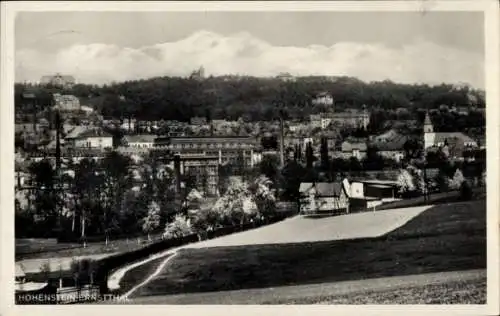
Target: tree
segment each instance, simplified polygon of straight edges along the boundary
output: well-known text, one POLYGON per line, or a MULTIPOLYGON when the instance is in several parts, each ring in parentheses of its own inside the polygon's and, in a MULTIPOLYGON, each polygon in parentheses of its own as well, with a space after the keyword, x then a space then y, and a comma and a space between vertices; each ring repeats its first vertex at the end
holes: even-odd
POLYGON ((436 176, 436 178, 435 180, 440 192, 446 192, 449 190, 450 186, 450 180, 446 173, 444 171, 440 170, 436 176))
POLYGON ((457 168, 451 181, 450 182, 450 189, 454 190, 458 190, 460 189, 462 184, 465 180, 463 175, 460 169, 457 168))
POLYGON ((422 146, 418 140, 414 138, 410 138, 405 142, 403 146, 405 153, 405 159, 408 161, 412 160, 410 159, 415 159, 420 157, 422 149, 422 146))
POLYGON ((152 201, 148 206, 148 211, 147 215, 143 220, 142 227, 142 229, 146 234, 147 232, 148 240, 151 240, 150 235, 150 233, 160 226, 160 208, 158 204, 154 201, 152 201))
POLYGON ((130 177, 130 171, 131 159, 118 153, 119 152, 112 151, 106 155, 99 165, 100 170, 99 175, 104 183, 104 190, 95 196, 101 197, 97 201, 99 208, 102 208, 101 221, 101 229, 105 234, 107 239, 110 232, 113 228, 116 228, 117 217, 120 212, 120 208, 121 202, 126 191, 131 186, 130 177))
POLYGON ((323 171, 328 172, 330 164, 329 165, 328 147, 328 143, 326 138, 321 138, 321 145, 320 149, 321 159, 321 166, 323 170, 323 171))
POLYGON ((423 171, 419 169, 412 165, 408 165, 407 169, 411 175, 413 180, 413 185, 415 189, 415 191, 419 193, 420 194, 425 194, 426 186, 425 180, 424 178, 423 171))
POLYGON ((404 169, 401 169, 400 173, 397 180, 398 184, 399 192, 401 194, 406 194, 415 191, 415 188, 413 178, 411 174, 408 170, 404 169))
POLYGON ((306 165, 308 169, 311 169, 313 166, 314 157, 313 150, 311 143, 307 143, 306 150, 306 165))
MULTIPOLYGON (((272 189, 273 182, 270 179, 262 175, 261 175, 250 185, 248 189, 252 195, 248 203, 254 203, 258 211, 259 218, 266 220, 270 218, 275 215, 276 207, 276 197, 274 192, 272 189)), ((247 209, 246 214, 257 215, 248 210, 247 209)))
POLYGON ((468 181, 463 181, 460 186, 460 196, 461 200, 467 201, 472 199, 473 196, 473 192, 471 187, 468 181))
POLYGON ((378 154, 378 150, 377 147, 372 146, 368 146, 367 150, 367 154, 365 158, 363 159, 362 164, 365 170, 382 170, 384 167, 384 160, 382 156, 378 154))
POLYGON ((163 237, 169 239, 174 238, 178 238, 183 237, 189 235, 193 233, 193 230, 190 221, 184 216, 179 214, 175 216, 174 221, 171 221, 173 222, 167 224, 163 237))
POLYGON ((35 221, 39 227, 43 227, 43 229, 51 233, 57 225, 57 221, 59 217, 57 210, 57 205, 59 202, 57 198, 55 183, 56 179, 56 175, 51 163, 47 160, 41 160, 43 161, 33 163, 29 166, 29 170, 34 179, 34 209, 35 221))
POLYGON ((75 199, 75 207, 73 215, 73 220, 76 220, 76 216, 80 218, 80 236, 85 246, 86 232, 87 226, 95 213, 96 213, 98 201, 103 191, 103 180, 98 171, 98 167, 94 160, 84 159, 76 166, 75 175, 75 185, 73 188, 73 192, 75 199))
POLYGON ((262 160, 260 163, 259 168, 260 174, 264 175, 271 180, 274 184, 278 184, 280 174, 279 173, 279 160, 277 156, 273 155, 267 155, 262 158, 262 160))
POLYGON ((295 201, 299 200, 299 189, 300 185, 304 178, 306 171, 304 167, 299 163, 292 161, 287 163, 284 167, 282 171, 282 185, 283 191, 281 197, 286 200, 295 201))

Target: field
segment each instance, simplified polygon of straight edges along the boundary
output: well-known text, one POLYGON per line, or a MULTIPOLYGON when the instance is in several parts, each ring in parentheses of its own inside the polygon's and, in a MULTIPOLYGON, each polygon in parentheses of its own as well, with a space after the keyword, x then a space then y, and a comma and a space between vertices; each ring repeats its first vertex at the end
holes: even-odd
POLYGON ((132 238, 128 239, 111 240, 106 246, 106 242, 96 242, 88 243, 87 247, 83 248, 82 244, 76 243, 59 243, 54 239, 16 239, 15 248, 16 261, 26 259, 42 259, 58 257, 73 257, 93 255, 98 254, 115 253, 119 252, 130 251, 144 246, 145 238, 141 239, 139 243, 136 238, 132 238))
POLYGON ((121 294, 125 293, 141 282, 148 276, 153 273, 157 269, 155 268, 168 257, 168 255, 163 257, 152 260, 145 264, 136 267, 128 271, 119 282, 119 293, 121 294))
POLYGON ((467 271, 421 274, 394 278, 394 277, 349 281, 324 283, 266 288, 237 290, 232 291, 193 293, 159 296, 139 297, 130 301, 131 304, 266 304, 431 304, 436 303, 483 304, 485 300, 486 282, 486 270, 469 270, 467 271), (445 298, 442 294, 449 294, 445 298))
MULTIPOLYGON (((287 285, 298 285, 356 280, 408 275, 447 271, 456 271, 474 269, 484 269, 486 265, 486 213, 485 200, 465 203, 456 203, 432 207, 411 220, 403 226, 380 237, 345 240, 247 245, 205 248, 187 248, 180 250, 160 274, 151 281, 133 293, 132 297, 204 292, 239 290, 277 287, 287 285)), ((417 291, 407 287, 405 291, 417 291)), ((419 298, 427 301, 432 298, 419 298)))

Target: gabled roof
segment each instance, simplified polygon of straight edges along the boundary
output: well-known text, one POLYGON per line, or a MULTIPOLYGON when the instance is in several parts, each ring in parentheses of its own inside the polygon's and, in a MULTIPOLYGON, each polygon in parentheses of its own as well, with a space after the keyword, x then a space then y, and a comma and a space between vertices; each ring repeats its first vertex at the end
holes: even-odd
POLYGON ((367 150, 367 146, 365 142, 359 142, 345 141, 341 144, 342 150, 342 151, 349 152, 356 149, 361 151, 365 151, 367 150))
POLYGON ((112 135, 99 129, 92 129, 83 132, 79 134, 77 138, 83 138, 100 137, 112 137, 112 135))
POLYGON ((456 142, 469 143, 476 142, 472 138, 460 132, 451 132, 449 133, 434 133, 435 135, 434 139, 434 143, 444 143, 446 139, 448 143, 452 142, 456 142))
POLYGON ((300 193, 304 194, 314 187, 316 191, 316 195, 322 197, 339 197, 343 190, 347 194, 343 185, 339 182, 319 182, 315 183, 301 183, 299 189, 300 193))
POLYGON ((145 143, 153 143, 154 141, 157 137, 156 135, 145 134, 141 134, 139 135, 128 135, 124 137, 126 142, 131 143, 136 143, 140 142, 145 143))
POLYGON ((382 151, 397 151, 402 150, 404 149, 404 145, 407 141, 409 137, 402 135, 398 135, 394 137, 393 138, 375 141, 371 144, 374 146, 379 150, 382 151))
POLYGON ((88 128, 83 126, 74 126, 72 130, 69 132, 65 138, 69 139, 70 138, 77 138, 79 135, 88 130, 88 128))

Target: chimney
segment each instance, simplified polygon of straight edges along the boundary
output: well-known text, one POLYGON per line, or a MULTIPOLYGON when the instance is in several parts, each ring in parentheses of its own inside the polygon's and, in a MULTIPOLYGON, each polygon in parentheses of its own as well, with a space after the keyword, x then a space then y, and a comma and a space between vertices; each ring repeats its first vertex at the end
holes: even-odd
POLYGON ((283 118, 281 114, 280 117, 280 165, 283 169, 284 165, 284 127, 283 118))
POLYGON ((176 192, 179 193, 180 193, 181 187, 181 181, 180 162, 180 157, 179 155, 175 155, 174 158, 174 167, 176 183, 176 192))

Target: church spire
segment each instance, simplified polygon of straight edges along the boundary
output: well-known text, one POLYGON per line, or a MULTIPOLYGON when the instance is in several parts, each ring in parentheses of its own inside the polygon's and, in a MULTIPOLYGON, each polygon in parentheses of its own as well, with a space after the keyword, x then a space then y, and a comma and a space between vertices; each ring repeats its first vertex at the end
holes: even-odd
POLYGON ((424 133, 433 133, 433 125, 428 112, 426 112, 426 114, 424 122, 424 133))

